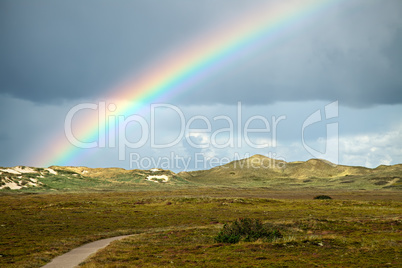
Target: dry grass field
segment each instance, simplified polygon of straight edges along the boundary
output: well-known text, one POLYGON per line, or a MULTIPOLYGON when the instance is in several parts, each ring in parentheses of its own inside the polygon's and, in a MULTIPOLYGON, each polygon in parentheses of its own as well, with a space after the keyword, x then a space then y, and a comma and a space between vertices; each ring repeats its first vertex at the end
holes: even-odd
POLYGON ((402 231, 401 225, 402 217, 402 165, 382 166, 372 169, 362 167, 336 166, 323 160, 314 159, 304 162, 278 162, 273 166, 273 159, 258 155, 208 170, 176 173, 162 169, 140 170, 128 170, 117 168, 58 167, 40 168, 24 167, 0 168, 0 267, 41 267, 53 258, 85 243, 103 238, 131 234, 129 238, 115 242, 82 264, 83 267, 184 267, 188 266, 209 267, 313 267, 401 267, 402 231), (261 230, 237 226, 233 222, 261 222, 261 230), (327 200, 314 200, 317 195, 326 195, 332 198, 327 200), (245 238, 239 235, 245 230, 254 230, 245 238), (233 225, 238 233, 224 233, 233 225), (217 239, 219 233, 225 234, 224 239, 217 239), (274 231, 281 236, 269 237, 274 231))
POLYGON ((304 267, 308 266, 329 267, 397 267, 401 265, 401 225, 402 215, 401 196, 399 192, 387 190, 377 191, 303 190, 299 191, 291 190, 275 191, 263 188, 247 188, 190 187, 190 188, 134 191, 128 192, 89 192, 49 194, 3 193, 0 197, 0 267, 40 267, 59 255, 89 241, 125 234, 135 234, 129 238, 115 242, 84 263, 82 267, 180 267, 184 266, 213 267, 285 267, 304 267), (257 219, 280 230, 283 237, 268 241, 263 239, 249 242, 242 241, 236 244, 218 243, 214 239, 225 223, 229 223, 239 218, 257 219), (318 193, 331 196, 333 200, 313 200, 318 193))

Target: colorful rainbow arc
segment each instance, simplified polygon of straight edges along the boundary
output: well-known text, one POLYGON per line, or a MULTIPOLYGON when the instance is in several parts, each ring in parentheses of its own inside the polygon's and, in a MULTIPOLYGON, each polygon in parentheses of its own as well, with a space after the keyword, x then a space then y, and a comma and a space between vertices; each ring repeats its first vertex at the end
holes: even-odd
MULTIPOLYGON (((217 30, 197 38, 184 48, 182 48, 162 59, 157 60, 153 67, 146 69, 139 78, 116 90, 112 90, 110 96, 104 99, 119 100, 127 100, 117 103, 119 115, 129 115, 138 113, 151 103, 178 93, 189 85, 207 76, 213 71, 222 67, 229 61, 235 59, 240 52, 252 48, 268 38, 274 37, 274 35, 289 26, 323 10, 342 0, 293 0, 291 1, 277 1, 266 6, 259 7, 244 17, 236 20, 237 22, 226 25, 217 30)), ((77 158, 83 152, 69 143, 64 135, 51 144, 41 158, 36 161, 40 166, 46 166, 51 164, 64 165, 77 158)), ((77 135, 82 140, 94 140, 98 137, 99 123, 97 118, 86 118, 78 128, 77 135)))

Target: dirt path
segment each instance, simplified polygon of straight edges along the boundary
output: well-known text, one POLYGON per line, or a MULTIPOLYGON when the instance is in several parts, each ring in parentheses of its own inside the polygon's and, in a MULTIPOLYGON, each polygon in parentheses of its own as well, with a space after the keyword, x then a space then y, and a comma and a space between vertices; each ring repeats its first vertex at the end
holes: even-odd
POLYGON ((129 237, 129 235, 124 236, 119 236, 100 240, 89 243, 81 246, 53 259, 50 263, 46 264, 43 268, 72 268, 77 266, 91 255, 95 253, 99 250, 109 245, 113 241, 129 237))
POLYGON ((182 226, 172 227, 154 228, 149 231, 138 234, 120 236, 99 240, 83 245, 68 252, 55 258, 49 263, 41 268, 73 268, 77 267, 81 263, 97 251, 106 247, 113 241, 118 240, 132 236, 138 236, 142 234, 158 232, 162 231, 185 230, 193 229, 214 228, 221 228, 223 224, 214 224, 213 226, 209 225, 195 226, 184 227, 182 226))

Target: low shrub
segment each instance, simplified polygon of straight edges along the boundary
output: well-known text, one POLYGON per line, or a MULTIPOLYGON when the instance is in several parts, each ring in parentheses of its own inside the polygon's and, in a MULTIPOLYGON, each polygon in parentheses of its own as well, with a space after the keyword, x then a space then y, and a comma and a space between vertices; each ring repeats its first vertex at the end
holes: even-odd
POLYGON ((314 199, 322 199, 320 200, 328 199, 332 199, 330 196, 326 195, 317 195, 319 196, 315 196, 314 199))
POLYGON ((224 225, 222 230, 218 234, 215 238, 215 241, 221 243, 236 243, 243 239, 244 241, 249 242, 254 241, 261 238, 271 241, 276 238, 281 238, 282 236, 279 230, 271 228, 263 224, 260 219, 241 218, 229 223, 224 225))

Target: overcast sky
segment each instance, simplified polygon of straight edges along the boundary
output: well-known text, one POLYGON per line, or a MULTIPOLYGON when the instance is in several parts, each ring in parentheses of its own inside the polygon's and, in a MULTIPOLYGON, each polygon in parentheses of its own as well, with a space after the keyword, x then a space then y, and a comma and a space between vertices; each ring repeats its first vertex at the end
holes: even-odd
MULTIPOLYGON (((106 148, 76 149, 76 157, 61 162, 63 151, 44 162, 38 160, 52 148, 54 139, 68 141, 65 135, 65 120, 71 108, 83 103, 105 101, 122 82, 140 78, 148 66, 156 66, 165 55, 177 55, 195 40, 205 42, 199 37, 219 29, 231 30, 249 17, 253 10, 276 8, 286 2, 292 5, 292 1, 266 0, 253 1, 223 0, 190 1, 180 0, 157 1, 153 0, 113 1, 91 0, 80 1, 2 0, 0 4, 0 166, 31 165, 40 166, 54 164, 98 167, 151 168, 155 166, 171 169, 175 171, 209 168, 212 157, 224 161, 257 153, 288 161, 304 160, 320 157, 342 164, 375 167, 382 164, 402 164, 402 11, 402 0, 329 0, 327 5, 285 25, 275 34, 232 54, 229 61, 223 62, 192 83, 182 88, 180 93, 152 101, 156 103, 165 102, 176 106, 176 110, 166 107, 155 110, 156 122, 154 126, 156 143, 165 144, 180 136, 181 125, 179 110, 187 121, 196 116, 191 127, 205 129, 207 121, 211 123, 211 131, 187 132, 174 144, 165 148, 154 148, 149 138, 140 148, 114 147, 106 143, 106 148), (270 130, 245 135, 237 130, 244 127, 252 116, 258 116, 248 127, 270 130), (173 157, 191 160, 188 165, 161 163, 173 157), (317 111, 321 111, 321 120, 309 125, 305 123, 317 111), (336 156, 326 154, 332 145, 340 149, 336 156), (225 116, 234 122, 233 133, 226 131, 231 124, 221 116, 225 116), (205 157, 205 167, 195 161, 201 155, 205 157), (277 124, 275 134, 273 128, 277 118, 282 118, 277 124), (154 163, 139 162, 140 157, 154 163), (233 137, 234 144, 224 146, 233 137), (328 118, 328 112, 335 112, 332 118, 328 118), (337 128, 336 134, 329 126, 337 128), (242 119, 238 118, 240 108, 242 119)), ((144 130, 133 122, 124 130, 132 144, 139 139, 144 130)), ((140 115, 150 124, 150 102, 140 115)), ((83 121, 77 113, 73 122, 83 121)), ((118 134, 116 145, 122 141, 118 134)))

